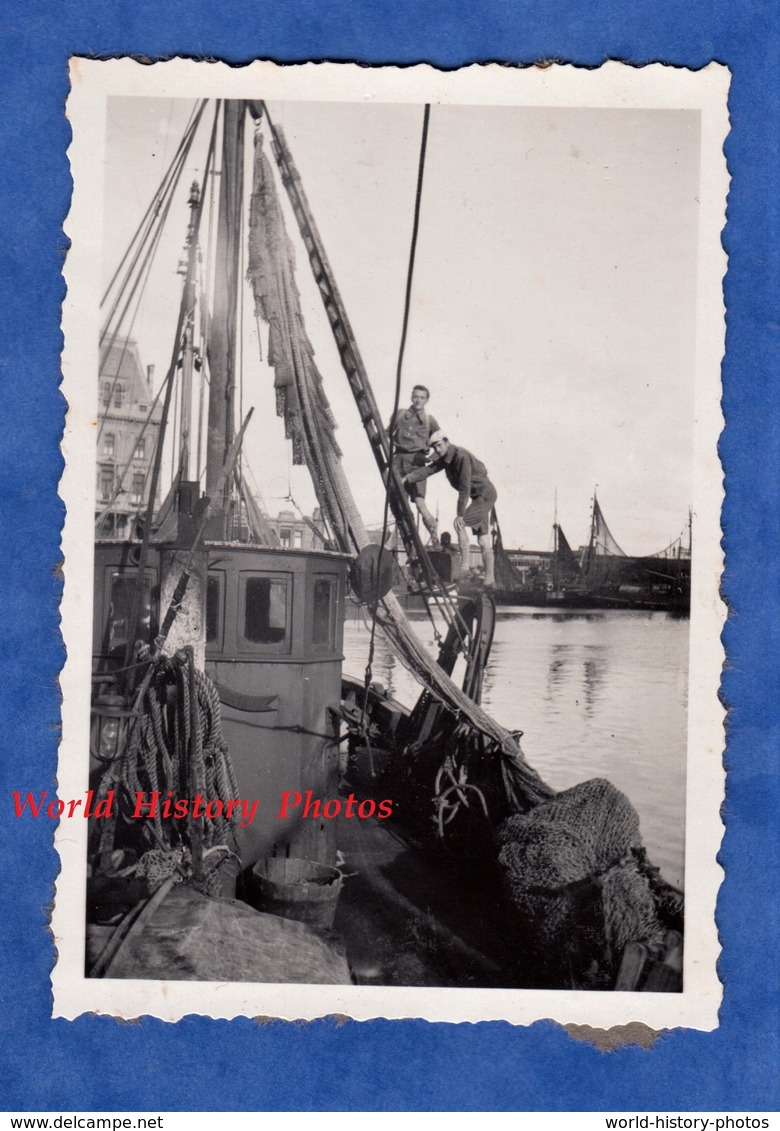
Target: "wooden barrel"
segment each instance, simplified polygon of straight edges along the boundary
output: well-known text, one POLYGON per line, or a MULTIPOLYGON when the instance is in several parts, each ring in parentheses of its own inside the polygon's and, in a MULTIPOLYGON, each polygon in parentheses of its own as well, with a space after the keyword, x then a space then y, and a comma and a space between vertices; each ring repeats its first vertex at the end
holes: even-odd
POLYGON ((318 929, 332 929, 338 899, 343 881, 343 875, 338 869, 306 859, 275 857, 260 860, 252 867, 247 886, 248 902, 257 910, 306 923, 318 929))

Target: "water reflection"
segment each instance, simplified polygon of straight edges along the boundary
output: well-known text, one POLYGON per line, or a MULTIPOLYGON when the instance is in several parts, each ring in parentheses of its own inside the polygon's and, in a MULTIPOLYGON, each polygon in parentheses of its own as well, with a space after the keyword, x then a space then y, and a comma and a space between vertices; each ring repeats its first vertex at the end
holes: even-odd
POLYGON ((582 621, 601 621, 604 617, 604 612, 598 611, 557 611, 553 612, 534 612, 530 614, 530 619, 551 622, 582 621))
MULTIPOLYGON (((640 814, 642 834, 651 856, 672 883, 682 883, 685 804, 688 622, 642 612, 552 612, 510 610, 499 615, 490 663, 483 684, 483 704, 504 727, 524 730, 523 749, 529 761, 555 789, 564 789, 593 776, 605 776, 627 795, 640 814)), ((418 685, 377 634, 374 676, 400 701, 411 707, 420 692, 418 685)), ((362 679, 367 660, 369 634, 365 627, 349 621, 345 641, 345 671, 362 679)), ((434 635, 428 619, 416 619, 415 628, 431 653, 436 654, 434 635)))
POLYGON ((572 690, 576 692, 573 702, 578 708, 583 702, 586 715, 592 716, 599 703, 600 694, 609 670, 609 651, 605 646, 587 645, 584 654, 572 645, 557 643, 552 646, 548 670, 546 701, 551 704, 562 696, 567 697, 572 690))

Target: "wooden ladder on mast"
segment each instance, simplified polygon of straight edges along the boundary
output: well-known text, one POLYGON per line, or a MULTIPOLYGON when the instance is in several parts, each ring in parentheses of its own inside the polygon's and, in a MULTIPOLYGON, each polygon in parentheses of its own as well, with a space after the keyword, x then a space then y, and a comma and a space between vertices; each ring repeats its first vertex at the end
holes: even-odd
MULTIPOLYGON (((423 597, 442 587, 422 543, 413 513, 399 476, 390 461, 390 443, 341 297, 297 170, 280 127, 274 126, 265 109, 265 115, 271 131, 273 153, 294 212, 345 372, 382 478, 388 492, 390 508, 399 530, 408 556, 408 563, 415 580, 423 591, 423 597)), ((448 621, 447 610, 455 615, 449 598, 442 602, 448 621)), ((255 117, 260 118, 259 107, 256 103, 255 117)))

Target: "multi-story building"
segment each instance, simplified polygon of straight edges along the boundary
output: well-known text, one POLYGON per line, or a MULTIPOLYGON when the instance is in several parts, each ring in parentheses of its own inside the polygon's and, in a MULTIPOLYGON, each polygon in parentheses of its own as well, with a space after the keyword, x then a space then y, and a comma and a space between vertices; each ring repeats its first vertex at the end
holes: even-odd
MULTIPOLYGON (((99 391, 99 429, 97 447, 96 536, 102 539, 125 539, 134 535, 137 519, 146 511, 153 458, 159 432, 162 408, 156 401, 153 386, 154 366, 144 370, 135 340, 118 338, 101 355, 99 391)), ((326 535, 319 508, 315 508, 312 518, 297 515, 291 510, 281 510, 275 518, 266 517, 270 528, 276 533, 283 548, 308 550, 322 548, 326 535)), ((249 527, 243 508, 234 521, 232 536, 239 540, 249 539, 249 527)))
POLYGON ((98 413, 96 520, 96 535, 100 538, 127 538, 132 536, 137 518, 143 513, 148 502, 151 468, 160 427, 162 406, 154 402, 153 365, 145 371, 141 363, 136 342, 130 339, 118 338, 101 352, 98 413))
POLYGON ((278 536, 282 549, 294 549, 313 550, 322 549, 327 537, 319 508, 315 508, 311 518, 296 515, 292 510, 281 510, 275 518, 269 518, 269 524, 278 536))

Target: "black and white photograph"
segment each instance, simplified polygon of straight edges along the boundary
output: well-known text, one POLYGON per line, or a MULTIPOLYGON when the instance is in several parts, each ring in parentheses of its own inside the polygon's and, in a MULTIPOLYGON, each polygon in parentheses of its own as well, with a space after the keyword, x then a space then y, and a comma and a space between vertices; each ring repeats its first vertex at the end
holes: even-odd
POLYGON ((65 467, 63 736, 56 794, 18 794, 18 815, 59 819, 54 1013, 72 1017, 87 1009, 119 1016, 404 1017, 714 1027, 720 995, 715 921, 722 771, 719 428, 723 315, 726 68, 469 68, 461 72, 255 65, 239 72, 209 64, 76 61, 70 105, 74 186, 64 319, 65 467))

